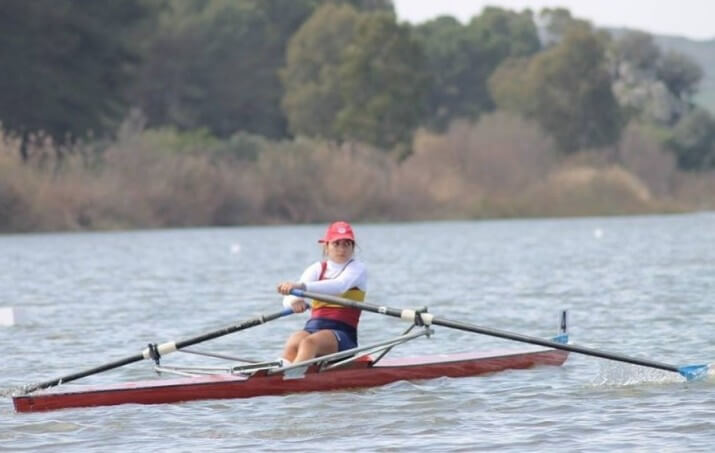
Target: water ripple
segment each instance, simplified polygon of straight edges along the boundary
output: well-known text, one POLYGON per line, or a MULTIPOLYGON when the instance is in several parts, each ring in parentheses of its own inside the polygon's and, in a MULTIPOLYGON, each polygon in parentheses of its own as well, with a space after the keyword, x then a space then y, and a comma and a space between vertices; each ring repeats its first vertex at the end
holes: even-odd
MULTIPOLYGON (((323 226, 302 226, 0 236, 0 306, 13 306, 19 315, 17 325, 0 328, 0 344, 5 345, 0 392, 0 451, 206 451, 248 449, 252 451, 536 451, 711 451, 715 438, 715 371, 702 381, 686 382, 677 374, 574 355, 561 367, 540 367, 467 378, 395 383, 371 389, 147 406, 127 405, 16 415, 8 395, 22 386, 136 354, 149 343, 186 338, 278 308, 279 300, 273 290, 277 281, 298 277, 304 265, 320 256, 315 242, 323 226)), ((361 254, 370 270, 369 300, 401 308, 427 306, 437 316, 543 337, 556 333, 559 309, 570 309, 571 339, 577 344, 669 363, 708 363, 715 358, 710 332, 715 319, 712 296, 715 285, 715 215, 361 225, 357 225, 361 254)), ((241 356, 271 358, 279 354, 283 340, 305 320, 296 316, 211 342, 205 349, 241 356)), ((406 344, 393 355, 414 355, 510 347, 510 342, 438 328, 433 338, 406 344)), ((397 334, 405 327, 389 319, 365 313, 361 326, 361 343, 397 334)), ((139 363, 85 379, 85 383, 107 383, 153 377, 151 363, 139 363)), ((176 353, 167 361, 192 364, 195 358, 176 353)))

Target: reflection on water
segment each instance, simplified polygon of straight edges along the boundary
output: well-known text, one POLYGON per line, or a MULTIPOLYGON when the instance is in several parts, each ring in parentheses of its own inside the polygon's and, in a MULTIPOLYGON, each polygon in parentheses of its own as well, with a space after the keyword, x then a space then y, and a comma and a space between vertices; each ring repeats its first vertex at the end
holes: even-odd
MULTIPOLYGON (((303 268, 320 255, 316 242, 324 225, 0 236, 0 307, 12 307, 19 315, 14 326, 0 326, 4 356, 0 385, 0 451, 103 451, 138 447, 150 451, 186 451, 245 448, 269 450, 375 450, 552 451, 556 446, 566 450, 708 451, 715 440, 715 377, 688 383, 676 374, 573 355, 562 367, 542 367, 469 378, 397 383, 374 389, 149 406, 129 405, 16 415, 7 393, 17 386, 53 378, 138 353, 149 343, 182 339, 281 308, 274 290, 277 281, 298 277, 303 268)), ((559 310, 569 308, 573 343, 678 365, 715 361, 711 332, 715 319, 715 215, 700 214, 683 216, 357 225, 359 252, 369 267, 368 301, 398 307, 428 306, 436 316, 542 337, 557 333, 559 310)), ((285 338, 305 321, 301 314, 203 344, 201 349, 256 359, 275 359, 285 338)), ((510 347, 510 342, 436 327, 436 335, 397 348, 392 354, 402 356, 510 347)), ((362 344, 400 334, 405 324, 367 312, 361 324, 362 344)), ((87 384, 151 378, 152 366, 147 361, 81 380, 87 384)), ((175 353, 165 363, 195 363, 195 358, 175 353)))

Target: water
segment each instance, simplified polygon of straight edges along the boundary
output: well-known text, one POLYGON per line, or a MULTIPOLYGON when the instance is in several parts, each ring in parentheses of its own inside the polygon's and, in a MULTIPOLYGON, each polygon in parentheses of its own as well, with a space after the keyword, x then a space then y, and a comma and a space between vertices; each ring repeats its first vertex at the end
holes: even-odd
MULTIPOLYGON (((715 377, 690 383, 673 374, 573 354, 563 367, 542 367, 468 378, 395 383, 374 389, 149 406, 129 405, 16 415, 7 395, 14 387, 60 376, 138 353, 147 343, 182 339, 281 308, 275 287, 280 280, 297 278, 305 266, 320 255, 316 242, 324 226, 296 226, 0 236, 0 307, 13 307, 17 317, 15 326, 0 328, 3 357, 0 384, 0 451, 108 451, 140 448, 145 451, 267 450, 502 451, 711 451, 715 438, 715 377)), ((356 225, 362 259, 367 262, 370 274, 368 301, 398 307, 427 306, 440 317, 542 337, 556 334, 559 309, 569 309, 573 343, 680 365, 715 361, 715 214, 694 214, 681 216, 356 225)), ((285 338, 302 324, 303 317, 294 316, 210 342, 200 348, 264 360, 278 356, 285 338)), ((513 342, 438 328, 434 338, 417 340, 394 351, 394 356, 512 347, 513 342)), ((394 319, 366 313, 361 324, 362 344, 399 334, 406 326, 394 319)), ((145 361, 87 378, 84 383, 113 382, 152 377, 152 363, 145 361)), ((166 365, 195 360, 179 353, 164 358, 166 365)))

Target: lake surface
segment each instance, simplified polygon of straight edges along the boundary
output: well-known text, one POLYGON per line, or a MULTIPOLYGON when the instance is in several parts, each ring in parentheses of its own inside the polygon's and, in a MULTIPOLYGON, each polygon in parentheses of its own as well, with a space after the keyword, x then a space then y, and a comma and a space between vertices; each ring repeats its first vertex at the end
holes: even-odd
MULTIPOLYGON (((17 324, 0 328, 0 341, 4 356, 0 374, 0 451, 234 451, 240 448, 293 451, 379 450, 384 451, 712 451, 715 440, 715 376, 691 383, 674 374, 572 354, 564 366, 510 371, 477 377, 396 383, 373 389, 148 406, 129 405, 26 414, 15 414, 8 394, 17 386, 54 378, 138 353, 149 343, 184 339, 281 308, 275 286, 280 280, 297 279, 304 267, 321 256, 316 242, 325 225, 0 236, 0 307, 14 307, 17 324)), ((404 308, 426 306, 437 316, 547 338, 557 333, 559 310, 568 308, 572 343, 679 365, 715 362, 715 215, 705 213, 675 216, 355 225, 360 244, 358 252, 369 268, 368 302, 404 308)), ((303 324, 305 315, 296 315, 204 344, 195 348, 258 359, 279 357, 283 340, 303 324)), ((519 347, 513 342, 435 327, 436 335, 401 346, 390 354, 400 356, 519 347)), ((366 312, 361 321, 361 344, 382 340, 403 332, 404 322, 366 312)), ((153 377, 153 363, 145 361, 85 379, 79 383, 105 383, 153 377)), ((164 364, 181 363, 189 355, 177 353, 164 358, 164 364)))

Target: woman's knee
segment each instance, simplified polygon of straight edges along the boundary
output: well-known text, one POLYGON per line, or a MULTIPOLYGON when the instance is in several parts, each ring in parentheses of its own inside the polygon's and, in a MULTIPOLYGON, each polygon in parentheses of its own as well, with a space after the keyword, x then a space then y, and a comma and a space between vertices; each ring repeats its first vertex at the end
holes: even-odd
POLYGON ((290 336, 286 342, 285 347, 288 348, 298 348, 304 339, 310 335, 304 331, 299 331, 290 336))

